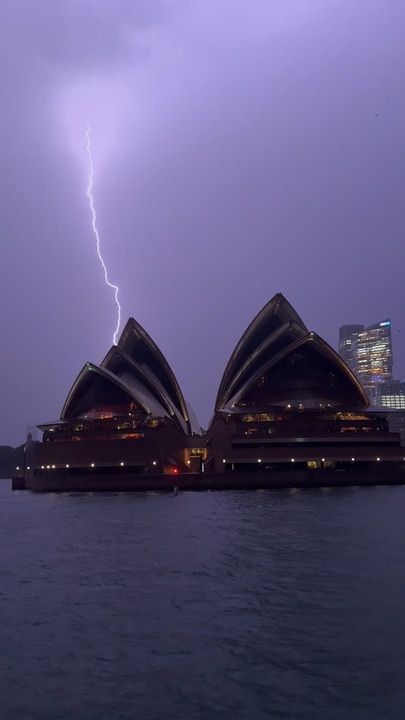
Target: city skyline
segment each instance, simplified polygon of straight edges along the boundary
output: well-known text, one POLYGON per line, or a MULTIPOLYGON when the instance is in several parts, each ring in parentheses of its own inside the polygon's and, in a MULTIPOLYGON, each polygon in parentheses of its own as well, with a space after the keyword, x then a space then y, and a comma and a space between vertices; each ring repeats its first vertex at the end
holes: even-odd
POLYGON ((287 3, 282 0, 208 0, 200 1, 120 0, 109 5, 91 0, 71 0, 68 4, 3 1, 0 12, 3 61, 0 73, 3 102, 0 139, 2 158, 0 232, 4 249, 0 275, 2 403, 0 445, 22 443, 28 426, 58 418, 71 381, 80 370, 84 358, 99 357, 112 335, 116 320, 114 300, 97 259, 86 190, 88 183, 86 129, 90 124, 94 170, 93 192, 102 249, 112 283, 119 285, 123 324, 132 316, 155 337, 203 427, 212 414, 224 364, 246 324, 275 293, 282 292, 302 314, 303 321, 336 349, 336 330, 345 323, 360 320, 366 327, 379 318, 391 317, 395 378, 405 378, 402 265, 405 224, 403 209, 404 170, 402 152, 405 107, 401 79, 405 50, 402 36, 405 6, 390 0, 383 5, 375 0, 309 0, 287 3))
POLYGON ((400 433, 401 444, 405 446, 405 379, 397 378, 393 375, 394 358, 391 329, 391 320, 387 318, 366 327, 362 324, 344 325, 339 328, 338 353, 354 373, 367 393, 371 406, 385 408, 390 411, 387 416, 391 431, 400 433))

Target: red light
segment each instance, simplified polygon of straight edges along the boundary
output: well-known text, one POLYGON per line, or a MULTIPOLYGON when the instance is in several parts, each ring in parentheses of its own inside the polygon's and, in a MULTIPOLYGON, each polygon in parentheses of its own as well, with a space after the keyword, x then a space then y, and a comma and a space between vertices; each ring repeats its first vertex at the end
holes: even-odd
POLYGON ((174 474, 178 474, 178 469, 176 466, 174 469, 173 467, 173 472, 174 474))

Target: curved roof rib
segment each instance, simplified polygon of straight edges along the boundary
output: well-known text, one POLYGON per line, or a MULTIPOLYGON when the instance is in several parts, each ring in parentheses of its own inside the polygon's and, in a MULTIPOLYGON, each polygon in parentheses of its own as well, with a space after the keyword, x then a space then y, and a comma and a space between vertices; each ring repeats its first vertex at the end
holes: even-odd
POLYGON ((172 400, 165 389, 160 382, 147 366, 142 366, 117 345, 113 345, 101 363, 101 367, 104 367, 120 378, 124 381, 128 377, 139 383, 146 388, 151 395, 165 408, 167 412, 179 426, 183 432, 188 432, 187 424, 183 416, 176 406, 173 405, 172 400))
POLYGON ((194 435, 202 435, 203 432, 195 412, 193 408, 188 401, 186 401, 189 420, 191 433, 194 435))
POLYGON ((228 362, 221 381, 216 400, 216 410, 224 405, 225 398, 229 396, 229 387, 250 357, 261 346, 266 342, 271 335, 286 323, 292 322, 297 326, 301 327, 305 334, 308 330, 294 309, 281 293, 277 293, 262 309, 252 321, 238 342, 228 362))
POLYGON ((64 404, 61 415, 61 420, 77 419, 98 406, 106 405, 112 408, 117 407, 117 414, 123 414, 119 408, 124 407, 127 413, 129 407, 134 404, 137 410, 143 412, 145 416, 152 415, 158 417, 164 417, 169 415, 166 409, 138 382, 133 378, 125 378, 125 381, 115 375, 107 369, 90 363, 86 363, 75 380, 64 404))
POLYGON ((171 404, 178 409, 190 430, 190 424, 187 410, 187 406, 177 381, 167 361, 156 344, 153 341, 146 331, 131 317, 125 325, 118 343, 118 347, 128 355, 141 367, 146 369, 150 378, 156 378, 164 389, 170 399, 171 404))
POLYGON ((369 405, 368 397, 356 377, 336 352, 321 338, 315 333, 311 332, 293 342, 276 355, 268 356, 264 364, 247 377, 244 383, 227 403, 227 410, 232 412, 242 407, 265 407, 289 403, 309 407, 314 407, 324 404, 334 407, 365 408, 369 405))
MULTIPOLYGON (((255 372, 263 367, 268 359, 277 355, 298 339, 305 336, 308 332, 301 326, 292 320, 285 323, 269 336, 256 348, 236 373, 228 385, 221 400, 221 406, 226 405, 229 399, 242 388, 244 384, 255 372)), ((217 411, 221 407, 216 407, 217 411)))

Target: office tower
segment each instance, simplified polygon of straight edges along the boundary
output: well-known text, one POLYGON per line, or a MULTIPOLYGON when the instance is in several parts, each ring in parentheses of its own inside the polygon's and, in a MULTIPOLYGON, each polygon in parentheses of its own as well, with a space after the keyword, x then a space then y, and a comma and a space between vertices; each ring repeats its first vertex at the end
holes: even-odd
POLYGON ((353 325, 344 325, 339 328, 339 340, 338 351, 340 356, 353 372, 356 372, 357 367, 353 353, 353 345, 359 333, 364 332, 364 325, 360 324, 355 324, 353 325))
POLYGON ((372 325, 358 333, 357 337, 353 341, 352 350, 355 372, 363 387, 372 386, 378 383, 384 382, 392 380, 392 369, 393 361, 391 331, 391 321, 388 319, 372 325))
POLYGON ((370 388, 376 384, 392 380, 392 369, 393 361, 391 331, 391 323, 388 319, 364 328, 364 325, 342 325, 339 330, 339 354, 356 375, 365 388, 370 388))

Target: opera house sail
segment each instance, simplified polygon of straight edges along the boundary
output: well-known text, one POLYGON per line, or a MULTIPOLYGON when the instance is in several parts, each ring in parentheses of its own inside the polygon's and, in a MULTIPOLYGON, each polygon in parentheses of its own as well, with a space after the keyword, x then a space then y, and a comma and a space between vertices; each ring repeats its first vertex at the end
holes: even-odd
POLYGON ((134 473, 188 471, 185 438, 201 434, 201 430, 182 394, 176 378, 162 353, 147 333, 134 319, 129 318, 117 345, 112 347, 99 365, 87 362, 77 376, 67 396, 58 422, 39 426, 43 433, 43 469, 56 463, 70 471, 94 468, 100 471, 125 469, 134 473))
MULTIPOLYGON (((290 471, 328 468, 346 470, 363 468, 380 461, 385 449, 398 446, 398 438, 388 432, 388 422, 383 414, 370 411, 368 398, 356 377, 335 351, 314 332, 310 332, 293 308, 281 294, 276 294, 257 315, 243 334, 231 356, 221 381, 217 396, 214 415, 207 433, 207 470, 214 472, 257 472, 281 470, 290 471)), ((401 451, 397 447, 394 456, 398 459, 401 451)))
POLYGON ((323 484, 351 484, 363 474, 365 484, 369 484, 371 475, 385 483, 383 470, 404 480, 405 464, 398 434, 390 433, 386 413, 370 406, 365 390, 343 359, 318 335, 307 328, 300 317, 283 295, 277 293, 255 317, 242 335, 231 355, 220 382, 213 415, 207 431, 203 433, 165 357, 144 329, 132 318, 128 320, 117 345, 112 346, 100 364, 86 363, 74 381, 63 406, 59 421, 38 426, 43 432, 42 442, 35 444, 24 472, 21 486, 36 489, 80 488, 113 489, 168 489, 169 478, 175 475, 184 487, 199 489, 229 487, 266 487, 323 484))

